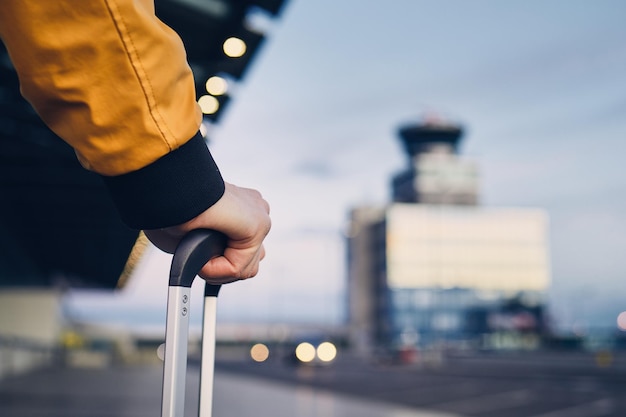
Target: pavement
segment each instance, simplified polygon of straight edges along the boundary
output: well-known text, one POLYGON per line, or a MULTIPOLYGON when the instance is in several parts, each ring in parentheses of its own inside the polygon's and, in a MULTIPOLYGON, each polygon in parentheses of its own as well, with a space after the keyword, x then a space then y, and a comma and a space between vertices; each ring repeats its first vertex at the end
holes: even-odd
POLYGON ((431 356, 423 355, 422 360, 410 366, 361 360, 345 354, 330 366, 295 366, 293 362, 278 359, 258 364, 245 363, 241 361, 220 361, 217 368, 225 371, 277 381, 290 385, 302 385, 354 398, 365 398, 379 403, 401 405, 412 409, 472 417, 626 417, 626 353, 543 352, 521 353, 474 353, 431 356))
MULTIPOLYGON (((157 367, 143 367, 121 368, 114 367, 101 369, 50 368, 4 379, 0 383, 0 416, 5 417, 154 417, 160 415, 160 405, 162 370, 157 367)), ((262 378, 245 376, 218 371, 215 376, 213 416, 219 417, 460 417, 452 414, 415 410, 402 406, 344 396, 304 386, 287 385, 262 378)), ((197 416, 198 390, 198 368, 191 366, 188 373, 185 417, 197 416)))
MULTIPOLYGON (((448 355, 407 365, 366 361, 340 351, 338 359, 330 365, 301 366, 278 356, 260 364, 240 357, 218 360, 216 364, 214 411, 216 417, 495 417, 626 417, 626 355, 602 356, 580 353, 490 354, 448 355)), ((72 368, 52 367, 0 380, 0 417, 144 417, 160 415, 160 403, 162 371, 158 366, 124 367, 111 366, 102 368, 72 368)), ((189 365, 185 416, 197 416, 198 367, 193 362, 189 365)))

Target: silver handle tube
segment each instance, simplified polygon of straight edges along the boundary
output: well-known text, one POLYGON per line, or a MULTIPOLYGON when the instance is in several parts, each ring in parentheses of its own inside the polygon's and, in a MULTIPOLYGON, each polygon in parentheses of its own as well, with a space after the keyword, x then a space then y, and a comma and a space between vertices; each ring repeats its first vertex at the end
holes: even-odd
MULTIPOLYGON (((184 417, 184 408, 190 305, 190 294, 193 281, 204 264, 211 259, 224 253, 227 240, 226 236, 218 232, 204 229, 196 229, 187 233, 179 243, 174 253, 171 266, 168 293, 165 351, 163 379, 162 402, 162 417, 184 417)), ((217 297, 220 285, 205 285, 205 295, 212 294, 217 297)), ((214 347, 215 330, 213 328, 212 335, 214 347)))
POLYGON ((162 404, 162 417, 182 417, 184 413, 185 385, 187 360, 190 305, 190 287, 172 286, 168 288, 168 296, 164 366, 162 404))
POLYGON ((204 296, 204 303, 203 325, 202 338, 202 351, 199 402, 199 417, 211 417, 212 415, 214 373, 216 336, 217 296, 204 296))

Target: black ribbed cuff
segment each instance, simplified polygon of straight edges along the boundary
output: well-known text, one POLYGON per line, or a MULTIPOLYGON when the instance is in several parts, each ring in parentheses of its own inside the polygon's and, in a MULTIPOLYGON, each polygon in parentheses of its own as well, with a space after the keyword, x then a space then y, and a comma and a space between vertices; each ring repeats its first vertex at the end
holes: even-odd
POLYGON ((124 223, 134 229, 155 229, 177 225, 192 219, 217 202, 224 194, 224 183, 218 168, 211 155, 201 135, 198 134, 187 143, 153 163, 137 171, 113 177, 102 176, 105 184, 108 189, 124 223))

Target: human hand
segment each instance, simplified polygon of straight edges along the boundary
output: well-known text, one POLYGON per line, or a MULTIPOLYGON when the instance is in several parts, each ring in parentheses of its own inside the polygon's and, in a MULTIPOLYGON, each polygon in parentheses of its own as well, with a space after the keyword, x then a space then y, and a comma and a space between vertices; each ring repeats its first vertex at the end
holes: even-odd
POLYGON ((263 241, 270 229, 269 205, 258 191, 226 183, 224 195, 218 202, 193 219, 183 224, 162 229, 146 230, 144 232, 150 241, 161 250, 169 253, 173 253, 178 243, 187 232, 194 229, 211 229, 224 233, 227 237, 227 244, 224 255, 210 260, 201 270, 198 275, 212 284, 223 284, 253 277, 258 273, 259 263, 265 256, 263 241))

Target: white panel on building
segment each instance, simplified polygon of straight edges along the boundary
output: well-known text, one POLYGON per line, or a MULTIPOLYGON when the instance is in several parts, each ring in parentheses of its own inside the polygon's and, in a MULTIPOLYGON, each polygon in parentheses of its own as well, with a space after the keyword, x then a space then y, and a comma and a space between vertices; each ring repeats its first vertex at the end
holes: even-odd
POLYGON ((395 203, 388 208, 386 219, 387 241, 387 281, 390 288, 451 288, 455 287, 512 292, 523 291, 545 291, 549 285, 548 222, 546 213, 539 209, 505 208, 488 208, 472 206, 451 206, 395 203))

